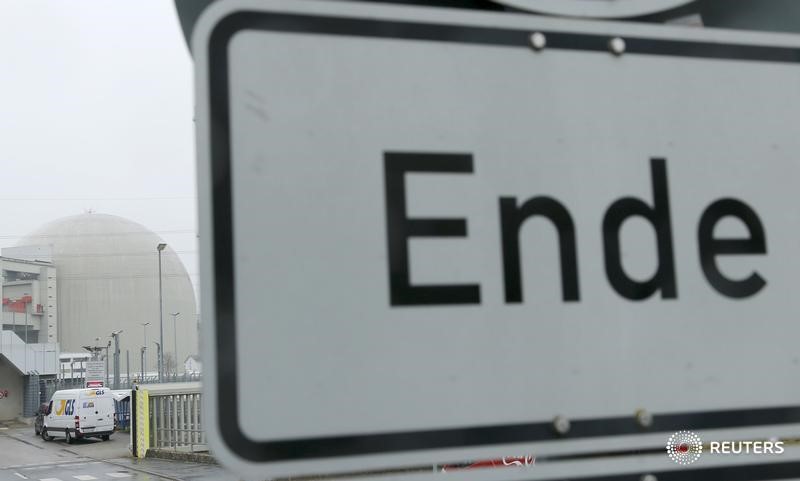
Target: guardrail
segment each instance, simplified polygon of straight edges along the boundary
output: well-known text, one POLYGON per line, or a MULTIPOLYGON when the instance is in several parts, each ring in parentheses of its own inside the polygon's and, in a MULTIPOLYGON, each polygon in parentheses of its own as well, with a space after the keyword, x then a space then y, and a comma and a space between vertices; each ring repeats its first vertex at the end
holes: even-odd
POLYGON ((131 444, 133 455, 137 457, 145 457, 148 450, 166 450, 188 452, 208 452, 206 437, 202 424, 201 407, 201 386, 199 382, 189 383, 176 383, 141 385, 132 392, 131 401, 132 428, 131 433, 131 444))
POLYGON ((193 452, 199 447, 201 451, 207 451, 205 436, 200 424, 201 393, 175 394, 155 395, 151 392, 149 398, 151 417, 150 444, 153 449, 188 449, 193 452))

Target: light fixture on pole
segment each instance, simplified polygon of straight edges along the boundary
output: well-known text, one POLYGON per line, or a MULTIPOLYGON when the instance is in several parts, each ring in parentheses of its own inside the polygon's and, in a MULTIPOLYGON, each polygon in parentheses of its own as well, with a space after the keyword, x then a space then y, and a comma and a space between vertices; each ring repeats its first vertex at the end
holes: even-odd
POLYGON ((174 374, 177 379, 177 372, 178 368, 177 364, 178 360, 177 345, 177 332, 176 328, 177 318, 180 314, 180 312, 176 312, 170 314, 173 318, 173 327, 174 349, 174 354, 175 360, 174 358, 175 365, 174 374))
MULTIPOLYGON (((91 361, 94 361, 99 360, 100 352, 105 348, 98 346, 83 346, 84 349, 91 353, 92 357, 91 361)), ((100 338, 96 338, 97 341, 100 338)))
POLYGON ((159 310, 160 332, 160 340, 159 344, 162 348, 159 351, 159 381, 163 381, 163 372, 164 368, 163 364, 163 302, 162 279, 162 251, 166 248, 167 244, 165 243, 160 243, 157 245, 158 259, 158 274, 159 296, 159 310))

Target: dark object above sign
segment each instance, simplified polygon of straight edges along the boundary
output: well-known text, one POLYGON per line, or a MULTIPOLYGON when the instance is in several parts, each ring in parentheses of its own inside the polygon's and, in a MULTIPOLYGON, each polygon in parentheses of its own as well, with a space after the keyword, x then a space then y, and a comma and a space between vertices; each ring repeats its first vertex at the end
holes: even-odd
POLYGON ((695 3, 695 0, 492 0, 497 3, 527 11, 552 15, 597 18, 624 18, 637 17, 664 12, 695 3))

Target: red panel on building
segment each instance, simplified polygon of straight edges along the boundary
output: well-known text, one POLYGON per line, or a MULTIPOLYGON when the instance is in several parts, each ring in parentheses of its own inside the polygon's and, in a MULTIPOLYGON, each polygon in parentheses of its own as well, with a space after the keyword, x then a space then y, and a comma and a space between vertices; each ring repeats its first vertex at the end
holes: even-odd
POLYGON ((32 302, 32 296, 24 296, 18 299, 2 298, 2 304, 7 307, 8 312, 26 313, 26 305, 32 302))

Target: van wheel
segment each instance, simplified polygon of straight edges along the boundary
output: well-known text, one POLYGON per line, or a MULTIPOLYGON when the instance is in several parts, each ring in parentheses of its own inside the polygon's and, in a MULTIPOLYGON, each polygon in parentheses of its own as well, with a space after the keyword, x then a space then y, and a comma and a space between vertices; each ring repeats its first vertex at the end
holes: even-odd
POLYGON ((48 435, 47 433, 47 429, 45 428, 44 427, 41 431, 41 436, 44 441, 48 442, 53 440, 53 437, 48 435))
POLYGON ((73 440, 72 435, 71 435, 69 430, 67 429, 65 432, 65 440, 67 444, 72 444, 73 442, 73 440))
POLYGON ((110 435, 102 435, 101 438, 104 441, 108 441, 110 439, 110 435))

